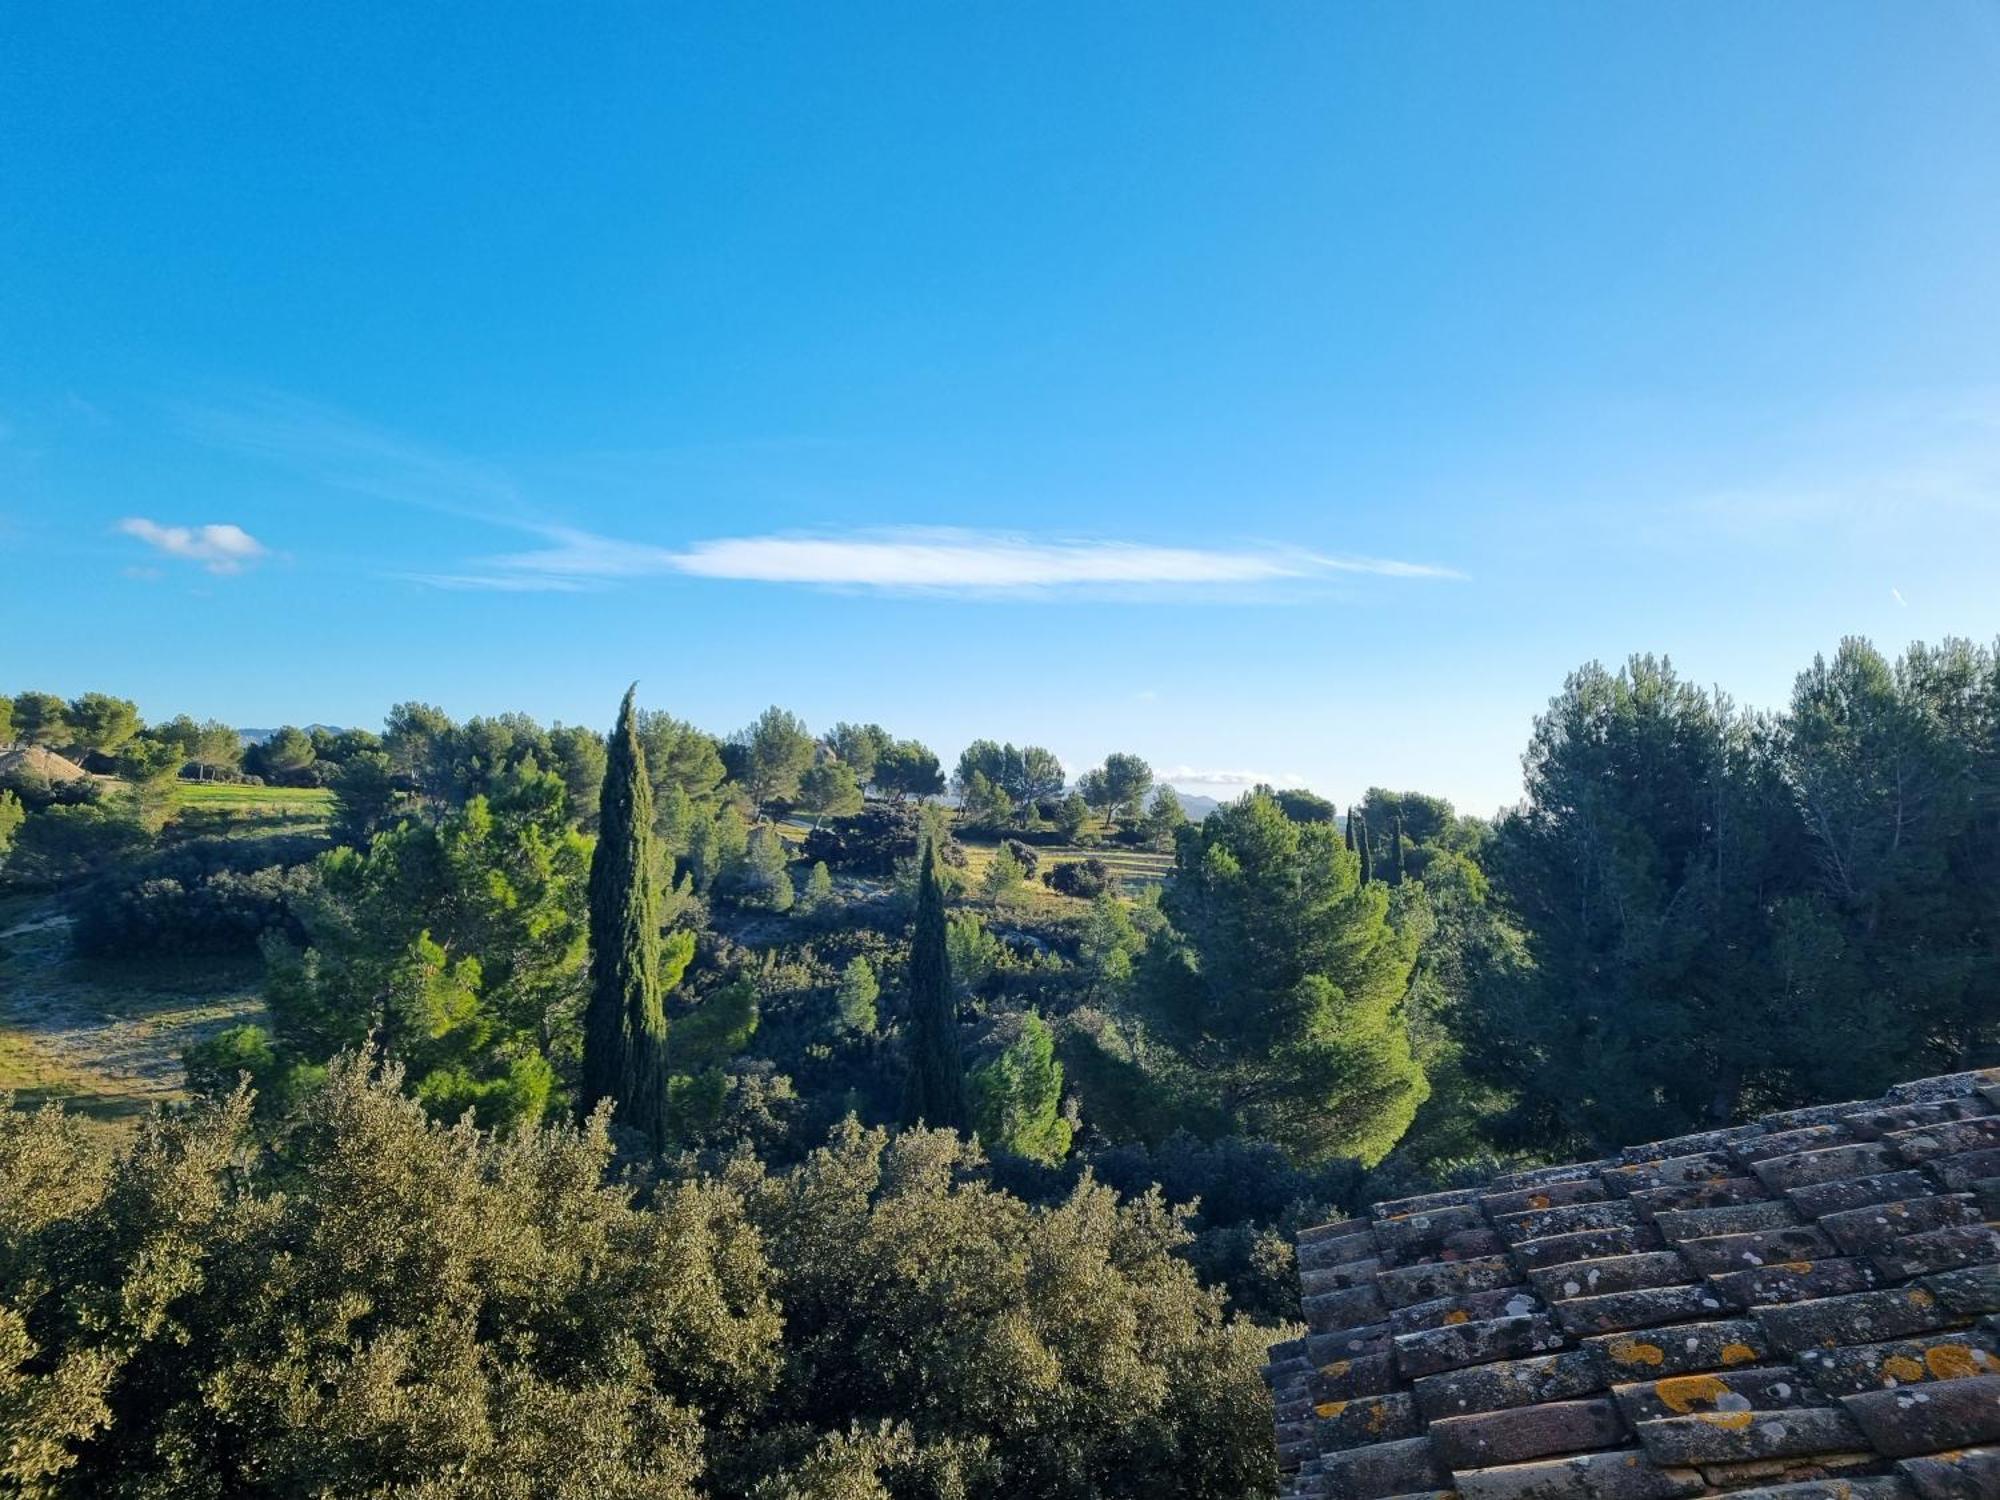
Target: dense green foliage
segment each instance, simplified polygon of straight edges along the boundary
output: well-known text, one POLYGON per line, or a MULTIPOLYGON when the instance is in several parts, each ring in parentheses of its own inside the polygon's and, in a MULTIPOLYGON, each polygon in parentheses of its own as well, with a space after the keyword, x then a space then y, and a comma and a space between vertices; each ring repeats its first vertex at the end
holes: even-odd
POLYGON ((1208 1496, 1258 1493, 1272 1480, 1258 1375, 1266 1332, 1231 1322, 1175 1254, 1187 1233, 1155 1197, 1119 1207, 1108 1190, 1083 1183, 1054 1205, 1035 1208, 981 1183, 976 1159, 948 1134, 843 1131, 796 1170, 776 1175, 746 1163, 724 1177, 660 1179, 639 1195, 612 1177, 604 1116, 500 1137, 431 1121, 397 1086, 348 1058, 308 1092, 271 1152, 253 1153, 243 1097, 150 1125, 117 1154, 60 1113, 0 1113, 0 1489, 47 1497, 381 1495, 669 1500, 697 1496, 1208 1496))
POLYGON ((78 892, 71 904, 73 939, 80 952, 107 958, 197 954, 255 953, 265 938, 304 941, 305 933, 300 916, 316 887, 310 863, 319 841, 292 835, 252 839, 194 839, 164 847, 78 892))
POLYGON ((667 1141, 667 1030, 662 995, 660 916, 656 888, 652 794, 635 717, 634 690, 627 690, 611 740, 599 808, 597 842, 590 863, 588 883, 590 953, 589 996, 585 1011, 579 1111, 587 1115, 607 1100, 616 1107, 618 1123, 645 1135, 657 1148, 667 1141))
POLYGON ((1062 1066, 1055 1058, 1054 1035, 1040 1016, 1030 1010, 1011 1018, 1011 1034, 994 1058, 971 1071, 967 1084, 972 1122, 980 1140, 992 1149, 1039 1161, 1059 1161, 1069 1153, 1074 1125, 1061 1114, 1064 1077, 1062 1066))
POLYGON ((10 789, 0 790, 0 861, 4 861, 11 849, 26 815, 25 809, 17 793, 10 789))
POLYGON ((1256 1495, 1272 1482, 1257 1358, 1298 1297, 1289 1233, 1361 1203, 2000 1059, 2000 662, 1955 640, 1890 662, 1854 640, 1801 676, 1784 712, 1750 715, 1649 658, 1576 672, 1534 727, 1521 806, 1489 821, 1421 793, 1370 787, 1345 813, 1312 791, 1261 789, 1195 823, 1137 755, 1113 754, 1069 783, 1046 750, 981 739, 956 760, 950 801, 936 754, 875 724, 842 723, 822 737, 779 708, 728 740, 625 700, 614 735, 397 704, 383 730, 280 729, 237 754, 233 733, 184 718, 150 726, 109 694, 0 699, 0 738, 35 746, 0 788, 0 885, 67 917, 80 955, 262 964, 269 1022, 220 1029, 184 1056, 195 1112, 153 1122, 123 1159, 55 1116, 0 1123, 0 1449, 25 1493, 298 1493, 307 1473, 341 1493, 826 1496, 1256 1495), (202 811, 193 794, 252 792, 261 777, 318 810, 202 811), (551 1467, 588 1432, 589 1464, 551 1467))
POLYGON ((1809 1100, 1865 1096, 1900 1078, 1974 1065, 2000 1042, 2000 670, 1993 653, 1962 642, 1915 649, 1893 666, 1863 642, 1853 641, 1800 677, 1788 714, 1760 719, 1679 680, 1668 663, 1641 656, 1616 675, 1594 666, 1574 675, 1538 722, 1527 758, 1528 803, 1501 823, 1489 860, 1502 896, 1527 934, 1527 961, 1473 983, 1465 1023, 1480 1073, 1515 1097, 1500 1125, 1506 1138, 1566 1149, 1658 1136, 1809 1100))
POLYGON ((909 964, 905 983, 909 1031, 907 1071, 902 1110, 903 1122, 962 1129, 969 1123, 963 1062, 958 1032, 957 1008, 946 944, 946 920, 933 847, 927 842, 922 852, 909 964))
POLYGON ((484 1123, 539 1119, 552 1100, 556 1074, 551 1059, 574 1057, 584 969, 586 844, 563 819, 564 793, 553 775, 524 776, 432 824, 409 822, 378 838, 366 851, 341 846, 318 859, 310 886, 290 903, 290 916, 304 931, 301 945, 276 934, 266 939, 267 988, 283 1057, 311 1064, 374 1037, 405 1065, 414 1090, 444 1119, 472 1107, 484 1123))
POLYGON ((1389 895, 1361 883, 1358 863, 1329 825, 1295 823, 1262 791, 1217 812, 1182 837, 1175 878, 1163 903, 1174 937, 1155 946, 1142 992, 1148 1014, 1234 1130, 1279 1141, 1307 1161, 1338 1154, 1375 1162, 1399 1140, 1429 1090, 1413 1054, 1402 1008, 1415 958, 1415 942, 1389 920, 1389 895))

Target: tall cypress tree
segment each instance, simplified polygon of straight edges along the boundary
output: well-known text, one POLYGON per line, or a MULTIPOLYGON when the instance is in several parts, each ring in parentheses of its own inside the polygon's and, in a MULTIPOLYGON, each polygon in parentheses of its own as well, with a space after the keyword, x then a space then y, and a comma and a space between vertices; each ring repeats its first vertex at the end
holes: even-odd
POLYGON ((590 993, 585 1016, 580 1111, 587 1115, 603 1099, 614 1101, 616 1123, 644 1132, 657 1147, 665 1143, 667 1102, 666 1027, 660 984, 660 923, 655 877, 652 795, 634 712, 635 687, 626 693, 609 745, 600 802, 598 841, 592 859, 588 886, 591 946, 590 993))
POLYGON ((934 848, 928 840, 923 848, 914 933, 908 968, 909 1007, 908 1064, 902 1115, 905 1123, 963 1130, 969 1125, 969 1111, 946 945, 946 925, 942 892, 936 875, 934 848))
POLYGON ((1364 815, 1360 819, 1356 835, 1356 845, 1360 858, 1360 873, 1361 883, 1365 886, 1373 881, 1373 868, 1372 842, 1369 829, 1364 815))
POLYGON ((1405 842, 1404 837, 1404 819, 1399 812, 1394 819, 1392 835, 1391 884, 1400 887, 1404 882, 1406 874, 1405 842))
POLYGON ((1354 809, 1350 804, 1344 824, 1344 837, 1346 850, 1351 853, 1356 850, 1355 821, 1356 817, 1354 809))

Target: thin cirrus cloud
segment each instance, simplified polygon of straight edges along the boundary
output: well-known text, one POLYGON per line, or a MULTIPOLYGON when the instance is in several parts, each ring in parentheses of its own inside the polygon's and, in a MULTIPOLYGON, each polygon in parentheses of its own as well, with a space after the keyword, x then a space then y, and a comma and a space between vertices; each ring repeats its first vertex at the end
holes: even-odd
POLYGON ((745 536, 703 540, 678 549, 605 537, 572 528, 535 527, 547 546, 486 558, 466 571, 409 575, 434 587, 512 591, 577 591, 645 577, 676 576, 846 590, 965 596, 1235 590, 1349 573, 1408 579, 1462 577, 1448 568, 1387 559, 1321 554, 1296 549, 1165 546, 1112 540, 1049 540, 973 530, 908 528, 842 534, 745 536))
POLYGON ((1186 765, 1176 765, 1155 771, 1156 784, 1170 784, 1177 787, 1198 786, 1217 788, 1245 789, 1261 785, 1283 788, 1304 786, 1304 778, 1296 773, 1202 768, 1186 765))
POLYGON ((678 547, 632 541, 538 520, 504 469, 410 440, 329 407, 279 393, 265 393, 225 407, 179 403, 173 410, 186 431, 206 443, 312 476, 326 485, 532 535, 539 545, 446 568, 395 575, 440 589, 517 593, 593 591, 648 578, 681 577, 836 590, 962 598, 1179 598, 1214 601, 1292 597, 1343 575, 1412 580, 1462 578, 1454 569, 1426 563, 1280 547, 1156 545, 1122 540, 1033 537, 972 529, 910 527, 811 534, 766 534, 698 540, 678 547))
POLYGON ((199 564, 212 575, 237 574, 267 555, 268 549, 239 525, 216 523, 193 526, 165 525, 144 517, 129 517, 118 522, 117 532, 139 540, 163 556, 199 564))

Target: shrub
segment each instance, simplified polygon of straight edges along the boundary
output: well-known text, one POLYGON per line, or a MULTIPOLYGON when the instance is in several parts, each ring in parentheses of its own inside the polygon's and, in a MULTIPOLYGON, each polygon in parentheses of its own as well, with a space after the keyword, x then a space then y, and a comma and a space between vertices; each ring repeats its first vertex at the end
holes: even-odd
POLYGON ((7 868, 10 882, 32 887, 53 888, 87 882, 141 856, 152 836, 121 804, 55 803, 27 816, 16 833, 7 868))
POLYGON ((1040 861, 1040 854, 1034 846, 1018 838, 1009 838, 1003 842, 1002 849, 1012 856, 1021 869, 1023 880, 1032 880, 1037 877, 1040 861))
POLYGON ((1057 865, 1042 876, 1045 885, 1060 894, 1088 900, 1108 891, 1115 892, 1117 888, 1117 877, 1103 860, 1093 857, 1084 860, 1057 865))
MULTIPOLYGON (((499 1133, 442 1125, 400 1092, 403 1076, 343 1058, 303 1094, 276 1151, 255 1152, 248 1102, 234 1095, 145 1121, 129 1146, 113 1146, 58 1110, 0 1113, 0 1328, 6 1350, 0 1489, 52 1499, 149 1495, 537 1496, 553 1500, 695 1500, 695 1496, 986 1496, 1168 1500, 1268 1496, 1276 1487, 1269 1395, 1258 1375, 1274 1331, 1234 1319, 1182 1260, 1184 1218, 1151 1192, 1121 1204, 1107 1186, 1082 1180, 1055 1202, 1031 1205, 981 1182, 978 1156, 948 1131, 864 1132, 850 1121, 794 1170, 778 1173, 740 1156, 719 1177, 673 1166, 642 1195, 615 1176, 606 1119, 499 1133)), ((262 1060, 257 1038, 235 1034, 215 1055, 262 1060)), ((745 1089, 745 1108, 776 1118, 776 1087, 745 1089)))
POLYGON ((0 788, 13 792, 29 813, 56 806, 97 805, 105 799, 105 783, 95 778, 53 779, 24 768, 0 775, 0 788))
MULTIPOLYGON (((923 809, 910 804, 875 804, 854 817, 827 824, 809 834, 804 845, 804 856, 807 861, 824 862, 830 869, 881 879, 893 879, 899 862, 916 857, 923 828, 923 809)), ((957 840, 948 836, 937 840, 938 861, 947 866, 963 869, 968 859, 957 840)))
POLYGON ((261 840, 199 840, 163 851, 110 878, 81 888, 69 897, 74 942, 80 952, 97 956, 251 953, 265 933, 277 933, 297 942, 304 938, 293 913, 310 888, 309 859, 318 842, 305 837, 261 840))

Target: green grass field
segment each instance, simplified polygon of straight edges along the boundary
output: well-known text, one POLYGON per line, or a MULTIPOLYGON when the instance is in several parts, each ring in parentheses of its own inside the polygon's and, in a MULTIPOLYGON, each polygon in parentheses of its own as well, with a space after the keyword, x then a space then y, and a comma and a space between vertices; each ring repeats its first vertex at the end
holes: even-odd
MULTIPOLYGON (((1093 858, 1100 859, 1116 875, 1129 894, 1143 887, 1162 883, 1172 870, 1173 860, 1168 854, 1109 845, 1101 847, 1071 845, 1039 848, 1040 861, 1035 885, 1040 886, 1040 874, 1056 866, 1080 862, 1093 858)), ((998 841, 976 842, 961 839, 967 851, 969 876, 976 884, 998 852, 998 841)))
MULTIPOLYGON (((1041 883, 1040 874, 1057 865, 1080 862, 1092 858, 1101 859, 1118 878, 1127 895, 1163 883, 1173 868, 1173 856, 1166 853, 1109 844, 1049 846, 1039 847, 1040 862, 1036 880, 1023 886, 1021 898, 1063 905, 1070 904, 1071 898, 1059 896, 1041 883)), ((968 855, 968 879, 975 887, 998 852, 999 840, 960 833, 959 838, 968 855)), ((799 853, 811 826, 810 819, 796 816, 780 820, 776 826, 795 856, 799 853)))
POLYGON ((243 783, 186 781, 180 784, 181 805, 185 808, 211 808, 235 810, 286 809, 325 817, 332 811, 333 795, 330 789, 248 785, 243 783))
POLYGON ((310 833, 324 828, 332 816, 333 795, 330 789, 248 785, 240 783, 190 782, 179 783, 179 814, 186 825, 237 836, 274 833, 310 833))

